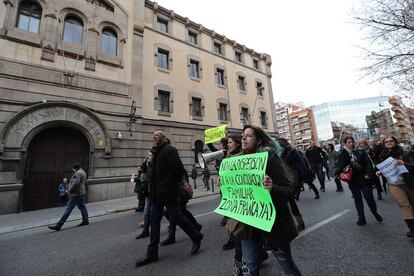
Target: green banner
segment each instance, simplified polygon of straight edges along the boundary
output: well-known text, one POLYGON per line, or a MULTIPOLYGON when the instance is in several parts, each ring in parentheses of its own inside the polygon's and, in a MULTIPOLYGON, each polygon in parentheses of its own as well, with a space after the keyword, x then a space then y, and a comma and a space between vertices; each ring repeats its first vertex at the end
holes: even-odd
POLYGON ((218 141, 220 141, 220 139, 226 137, 226 133, 225 130, 227 125, 221 125, 221 126, 205 130, 205 142, 206 144, 211 143, 218 141))
POLYGON ((233 218, 239 221, 265 231, 270 232, 276 218, 276 211, 271 198, 269 191, 265 189, 263 185, 268 157, 268 151, 259 153, 227 158, 221 162, 219 173, 220 179, 220 188, 222 195, 222 199, 219 205, 214 211, 221 215, 233 218))

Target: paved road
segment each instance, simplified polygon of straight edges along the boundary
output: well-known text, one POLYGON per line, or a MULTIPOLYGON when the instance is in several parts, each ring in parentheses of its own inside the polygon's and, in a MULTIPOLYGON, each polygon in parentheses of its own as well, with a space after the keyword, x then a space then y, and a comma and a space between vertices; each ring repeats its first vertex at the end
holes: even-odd
MULTIPOLYGON (((219 226, 220 216, 211 212, 219 202, 216 196, 193 201, 189 208, 203 225, 204 238, 201 252, 195 256, 190 255, 191 242, 182 231, 177 231, 177 244, 160 248, 160 261, 138 269, 134 268, 135 260, 145 255, 147 240, 135 240, 136 231, 136 223, 143 215, 132 212, 114 214, 92 219, 89 226, 76 228, 74 223, 66 224, 60 232, 52 232, 45 228, 0 235, 0 275, 179 275, 232 275, 232 252, 220 250, 227 238, 225 230, 219 226)), ((321 200, 314 200, 312 191, 303 192, 299 205, 304 216, 307 228, 292 244, 293 254, 304 275, 414 275, 414 242, 405 237, 406 228, 400 216, 398 208, 390 196, 378 202, 379 210, 385 220, 381 225, 367 212, 367 225, 362 227, 356 225, 356 212, 349 192, 341 193, 334 193, 334 185, 330 184, 326 193, 321 193, 321 200)), ((264 264, 260 275, 282 275, 276 260, 272 256, 264 264)), ((162 225, 162 237, 166 237, 167 223, 162 225)))

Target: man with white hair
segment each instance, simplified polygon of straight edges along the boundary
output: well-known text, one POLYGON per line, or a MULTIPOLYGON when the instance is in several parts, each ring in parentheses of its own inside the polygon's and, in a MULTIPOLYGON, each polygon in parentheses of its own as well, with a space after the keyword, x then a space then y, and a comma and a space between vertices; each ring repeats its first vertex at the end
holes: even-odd
POLYGON ((137 268, 158 260, 158 247, 160 240, 160 225, 163 214, 164 207, 166 208, 171 222, 175 222, 191 239, 193 243, 191 254, 198 254, 203 236, 187 218, 179 211, 177 198, 180 190, 180 183, 184 171, 184 167, 175 147, 171 145, 164 132, 160 130, 156 130, 153 135, 153 139, 156 145, 153 149, 152 176, 152 180, 149 192, 149 198, 152 203, 150 218, 150 243, 148 246, 146 256, 135 263, 137 268))

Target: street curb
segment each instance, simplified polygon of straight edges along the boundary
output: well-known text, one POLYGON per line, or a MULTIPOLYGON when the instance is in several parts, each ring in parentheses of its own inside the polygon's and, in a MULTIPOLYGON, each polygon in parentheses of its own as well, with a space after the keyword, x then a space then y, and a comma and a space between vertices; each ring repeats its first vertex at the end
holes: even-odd
MULTIPOLYGON (((11 226, 0 228, 0 235, 23 231, 38 228, 44 227, 55 224, 58 219, 54 218, 47 220, 43 221, 34 223, 11 226)), ((132 206, 120 206, 110 209, 105 210, 101 210, 94 212, 89 212, 89 218, 93 218, 112 214, 124 212, 131 211, 136 209, 136 203, 132 206)), ((214 193, 198 195, 193 197, 193 199, 201 198, 220 194, 217 192, 214 193)), ((71 222, 81 220, 81 216, 75 216, 67 220, 67 222, 71 222)))

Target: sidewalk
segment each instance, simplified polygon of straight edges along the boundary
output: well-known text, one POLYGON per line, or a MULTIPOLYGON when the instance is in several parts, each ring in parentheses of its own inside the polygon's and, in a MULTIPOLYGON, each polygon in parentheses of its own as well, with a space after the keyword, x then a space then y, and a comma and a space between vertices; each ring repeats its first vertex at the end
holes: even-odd
MULTIPOLYGON (((0 234, 15 232, 54 224, 59 220, 63 213, 65 207, 57 207, 55 208, 51 208, 39 210, 24 212, 16 214, 2 215, 0 217, 0 234)), ((134 196, 111 200, 95 202, 87 204, 89 218, 91 218, 111 214, 113 213, 134 210, 137 206, 137 197, 134 196)), ((204 186, 199 180, 198 182, 198 189, 194 189, 193 199, 196 198, 204 197, 220 193, 215 183, 214 192, 210 191, 205 191, 204 186)), ((82 219, 79 209, 75 207, 67 222, 82 219)))

